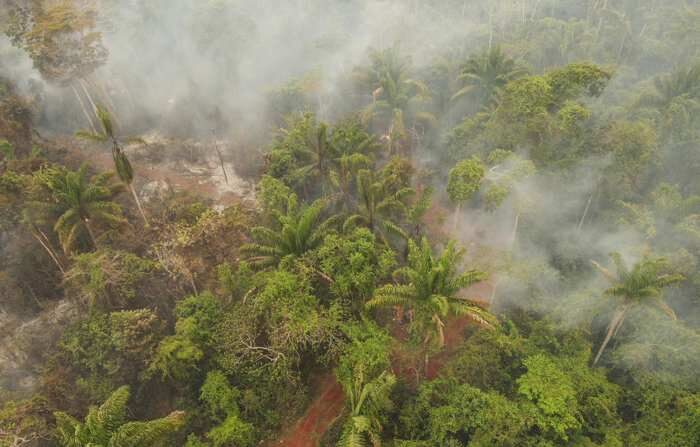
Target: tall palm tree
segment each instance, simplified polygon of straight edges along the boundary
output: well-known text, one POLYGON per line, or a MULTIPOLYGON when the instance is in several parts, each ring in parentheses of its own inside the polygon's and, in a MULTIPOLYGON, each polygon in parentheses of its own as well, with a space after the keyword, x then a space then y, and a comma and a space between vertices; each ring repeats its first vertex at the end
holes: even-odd
POLYGON ((121 185, 113 183, 113 173, 99 174, 88 180, 87 169, 87 164, 83 164, 78 171, 62 171, 43 176, 43 181, 49 190, 53 201, 51 207, 59 216, 54 225, 54 229, 65 252, 69 253, 78 241, 83 233, 87 234, 93 246, 97 247, 97 239, 93 222, 103 223, 109 226, 115 226, 126 222, 121 214, 121 207, 111 200, 122 190, 121 185))
POLYGON ((475 91, 483 104, 488 105, 493 101, 502 88, 509 82, 525 75, 527 71, 516 62, 505 54, 500 47, 495 47, 488 51, 471 57, 463 65, 459 79, 464 86, 452 97, 453 101, 475 91))
POLYGON ((430 68, 430 85, 433 95, 433 100, 437 107, 443 114, 449 113, 452 103, 452 98, 461 88, 461 83, 459 79, 462 70, 463 62, 466 58, 463 48, 452 48, 437 56, 430 68))
POLYGON ((428 186, 418 193, 411 204, 408 207, 406 223, 409 227, 408 235, 410 239, 419 240, 424 233, 424 218, 426 214, 430 209, 432 203, 433 191, 432 187, 428 186))
POLYGON ((343 228, 345 233, 358 224, 364 225, 376 234, 385 244, 389 245, 388 238, 389 233, 396 234, 405 239, 409 238, 394 219, 407 213, 406 198, 414 193, 413 189, 408 187, 393 191, 388 187, 384 178, 373 171, 362 169, 357 172, 356 181, 356 192, 357 200, 354 213, 349 216, 344 223, 343 228))
POLYGON ((650 105, 662 109, 667 109, 675 99, 681 97, 696 98, 700 98, 700 63, 690 66, 680 68, 668 75, 659 77, 655 79, 654 84, 655 89, 652 94, 643 96, 642 100, 645 105, 650 105))
POLYGON ((98 133, 86 131, 78 131, 77 136, 98 141, 111 141, 112 145, 112 154, 116 172, 120 179, 127 187, 130 191, 132 195, 145 224, 149 226, 149 223, 137 194, 133 186, 134 174, 133 168, 120 143, 115 135, 114 127, 111 116, 107 110, 100 106, 96 106, 97 115, 102 126, 102 132, 98 133))
POLYGON ((356 177, 360 169, 367 168, 372 165, 372 158, 361 152, 353 153, 342 153, 335 159, 336 169, 331 174, 331 180, 334 186, 339 191, 338 200, 344 208, 350 205, 353 181, 356 177))
POLYGON ((484 327, 493 328, 496 323, 495 317, 472 301, 458 297, 457 293, 462 289, 482 280, 486 277, 485 273, 475 270, 459 273, 458 268, 464 254, 463 250, 457 249, 454 242, 450 242, 438 257, 434 255, 428 240, 424 237, 419 244, 410 239, 409 248, 408 265, 395 271, 393 276, 402 282, 398 284, 388 284, 378 289, 373 298, 366 303, 366 307, 370 309, 379 307, 400 306, 409 309, 413 315, 410 329, 413 334, 422 337, 427 365, 428 352, 431 345, 441 348, 444 346, 444 321, 450 314, 467 316, 484 327))
POLYGON ((110 397, 99 407, 91 407, 83 423, 63 412, 55 412, 56 424, 56 434, 59 444, 64 447, 82 447, 86 446, 103 447, 129 446, 134 447, 147 447, 166 441, 168 437, 179 430, 184 423, 184 412, 175 411, 163 418, 144 422, 126 422, 127 404, 129 397, 129 386, 123 386, 112 393, 110 397))
POLYGON ((362 82, 371 89, 377 110, 385 107, 390 110, 399 109, 405 109, 412 97, 421 94, 427 93, 426 85, 409 77, 410 59, 401 55, 399 48, 395 46, 382 50, 374 50, 370 52, 370 66, 360 72, 362 82))
POLYGON ((628 313, 635 308, 641 306, 652 306, 662 311, 672 319, 676 319, 675 313, 663 300, 662 292, 664 288, 683 280, 683 276, 678 274, 666 273, 669 267, 667 260, 663 258, 655 258, 646 256, 629 270, 619 253, 611 253, 611 257, 616 268, 615 274, 594 261, 590 262, 612 283, 611 287, 605 290, 604 294, 617 302, 616 309, 609 324, 605 338, 596 355, 593 364, 597 364, 603 352, 610 341, 617 333, 621 327, 628 313))
POLYGON ((321 216, 325 208, 325 203, 320 200, 306 206, 300 206, 295 195, 291 195, 288 201, 286 213, 273 211, 273 218, 276 224, 274 228, 258 226, 251 229, 251 234, 255 242, 243 246, 241 250, 249 256, 248 260, 252 265, 263 268, 273 266, 288 256, 299 257, 319 244, 338 219, 334 217, 321 221, 321 216))
POLYGON ((312 114, 305 114, 297 124, 291 129, 283 130, 293 144, 289 144, 287 148, 295 159, 298 167, 292 174, 303 187, 304 192, 308 192, 309 185, 316 190, 320 188, 325 195, 330 195, 333 189, 339 190, 341 196, 347 197, 350 193, 350 188, 355 172, 361 167, 369 167, 372 162, 372 156, 379 148, 375 137, 367 132, 359 120, 349 120, 330 129, 328 125, 322 122, 318 123, 312 114))
POLYGON ((310 128, 306 137, 305 145, 297 149, 297 155, 302 161, 303 164, 295 173, 298 178, 305 179, 305 183, 310 180, 314 183, 319 184, 322 190, 326 191, 330 181, 330 175, 333 162, 335 158, 334 149, 328 138, 328 129, 326 123, 321 123, 310 128))
POLYGON ((653 91, 642 94, 639 100, 640 105, 654 108, 659 112, 662 122, 664 133, 669 136, 677 132, 681 132, 688 128, 696 129, 691 124, 700 109, 700 62, 692 66, 684 67, 678 69, 672 73, 655 79, 653 91))
POLYGON ((425 83, 409 76, 410 59, 402 56, 397 46, 379 51, 375 50, 370 53, 370 67, 360 71, 361 83, 372 91, 373 102, 366 110, 366 116, 371 117, 378 116, 389 123, 384 137, 390 141, 390 146, 396 146, 398 141, 406 138, 405 131, 406 125, 405 118, 410 111, 411 115, 408 127, 415 128, 419 122, 428 127, 435 125, 436 119, 430 112, 412 110, 410 106, 414 103, 428 100, 430 97, 429 90, 425 83))
POLYGON ((381 415, 393 406, 389 397, 396 382, 396 377, 386 370, 373 380, 367 382, 361 369, 354 375, 352 383, 342 383, 350 409, 350 413, 337 446, 342 447, 365 447, 369 442, 373 446, 381 446, 381 430, 381 415))
POLYGON ((358 171, 363 168, 369 168, 372 164, 374 155, 379 149, 379 145, 375 136, 368 133, 359 122, 353 120, 344 125, 336 126, 333 131, 331 141, 334 151, 333 169, 330 176, 332 184, 339 192, 338 200, 346 208, 351 200, 352 186, 358 171))

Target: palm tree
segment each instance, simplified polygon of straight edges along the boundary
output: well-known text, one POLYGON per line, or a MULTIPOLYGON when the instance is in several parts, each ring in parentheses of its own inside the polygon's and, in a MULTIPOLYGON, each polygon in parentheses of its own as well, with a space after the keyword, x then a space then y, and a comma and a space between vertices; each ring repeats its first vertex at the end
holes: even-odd
POLYGON ((325 203, 320 200, 306 206, 299 206, 296 196, 292 194, 288 201, 286 213, 273 210, 273 218, 276 224, 274 228, 259 226, 251 229, 251 235, 256 242, 244 245, 241 250, 250 256, 248 260, 252 265, 263 268, 275 265, 287 256, 298 257, 317 246, 337 220, 334 216, 320 223, 320 218, 325 208, 325 203))
MULTIPOLYGON (((341 173, 346 175, 354 163, 365 163, 369 161, 366 157, 357 158, 361 155, 351 150, 342 153, 329 136, 328 126, 323 122, 317 125, 313 125, 307 132, 304 145, 296 149, 295 156, 301 160, 302 166, 296 170, 295 177, 302 179, 305 185, 310 181, 321 188, 322 192, 328 193, 331 186, 337 186, 341 173)), ((358 152, 364 148, 357 148, 358 152)))
POLYGON ((433 94, 433 99, 438 110, 445 114, 450 112, 452 103, 452 98, 461 88, 461 84, 459 78, 463 65, 462 61, 466 58, 463 48, 452 48, 437 56, 430 68, 430 84, 433 94))
POLYGON ((450 242, 439 256, 434 256, 428 241, 424 236, 419 246, 414 240, 409 241, 408 265, 395 271, 394 275, 402 283, 385 285, 377 290, 373 298, 366 303, 366 307, 370 309, 381 307, 398 306, 409 308, 413 315, 410 329, 413 334, 422 336, 427 366, 428 352, 431 342, 439 348, 444 347, 444 321, 449 314, 467 316, 486 328, 493 328, 496 323, 495 317, 470 300, 456 297, 460 290, 484 279, 486 274, 473 269, 459 274, 457 270, 464 254, 463 250, 458 250, 453 242, 450 242))
POLYGON ((424 222, 423 220, 426 214, 430 209, 432 203, 433 191, 432 187, 428 186, 418 193, 418 194, 413 201, 408 207, 406 223, 408 224, 409 228, 408 234, 410 239, 418 240, 424 232, 424 222))
POLYGON ((124 219, 121 214, 121 207, 111 200, 122 190, 121 185, 116 184, 112 181, 113 173, 107 173, 99 174, 88 179, 87 173, 88 165, 84 163, 78 171, 62 171, 48 175, 44 175, 43 181, 50 191, 53 200, 52 207, 59 216, 54 225, 54 230, 58 236, 64 252, 69 253, 85 231, 93 246, 97 247, 97 238, 92 222, 104 223, 110 227, 124 223, 124 219))
POLYGON ((342 383, 350 408, 350 413, 347 422, 344 427, 337 447, 364 447, 370 443, 374 446, 381 446, 380 434, 382 430, 381 421, 381 415, 393 406, 389 397, 396 382, 396 377, 392 374, 385 371, 373 380, 365 383, 364 372, 360 369, 355 375, 353 383, 342 383))
POLYGON ((327 124, 321 123, 309 129, 306 141, 306 145, 298 149, 297 156, 303 160, 304 165, 297 169, 296 175, 300 178, 309 179, 320 182, 322 189, 327 186, 330 173, 331 164, 334 157, 332 153, 333 149, 328 140, 327 124))
POLYGON ((661 109, 667 109, 676 98, 681 97, 697 98, 700 97, 700 63, 691 66, 680 68, 674 72, 668 75, 656 78, 654 82, 655 90, 652 94, 643 97, 643 102, 661 109))
POLYGON ((111 116, 107 110, 101 106, 97 106, 97 114, 103 129, 102 133, 97 133, 86 131, 78 131, 77 136, 98 141, 112 141, 112 154, 116 172, 120 179, 127 187, 130 191, 132 195, 145 224, 148 226, 149 222, 144 212, 137 194, 133 186, 134 174, 132 165, 124 152, 121 145, 115 136, 114 127, 111 116))
POLYGON ((353 153, 342 153, 335 159, 336 169, 331 172, 331 180, 334 186, 339 192, 338 200, 344 208, 350 204, 351 198, 353 181, 356 177, 360 169, 369 167, 372 163, 372 159, 366 154, 359 152, 353 153))
POLYGON ((495 47, 490 50, 478 55, 470 57, 463 66, 459 78, 464 86, 452 97, 454 101, 472 92, 476 92, 484 105, 490 104, 505 85, 509 82, 524 75, 528 72, 517 64, 516 60, 509 58, 499 47, 495 47))
POLYGON ((405 202, 406 198, 414 193, 412 188, 401 188, 395 192, 390 189, 381 175, 367 169, 362 169, 357 172, 356 180, 357 196, 356 211, 345 220, 342 231, 347 232, 359 223, 364 225, 376 234, 385 244, 389 245, 388 238, 388 233, 396 234, 407 240, 407 235, 393 219, 398 215, 404 215, 408 210, 405 202))
POLYGON ((112 393, 110 397, 99 407, 91 407, 83 423, 63 412, 54 413, 57 425, 56 432, 59 444, 64 447, 82 447, 86 446, 107 447, 127 446, 136 447, 147 447, 164 442, 184 424, 184 412, 176 411, 161 419, 143 422, 126 422, 127 403, 129 398, 129 386, 123 386, 112 393))
MULTIPOLYGON (((399 141, 406 138, 405 129, 405 115, 409 112, 413 112, 409 107, 414 102, 427 100, 430 96, 427 86, 421 81, 409 77, 410 59, 403 57, 400 52, 397 46, 380 51, 371 51, 369 68, 360 71, 360 77, 362 84, 369 88, 372 93, 373 103, 366 109, 366 115, 370 117, 379 116, 388 121, 389 125, 384 137, 390 141, 390 146, 396 147, 399 141)), ((432 127, 437 121, 433 115, 427 112, 414 112, 409 127, 415 128, 417 122, 423 122, 426 127, 432 127)))
POLYGON ((363 168, 369 168, 373 161, 373 155, 379 148, 376 137, 366 132, 359 122, 353 120, 343 125, 335 127, 332 134, 331 143, 334 152, 333 169, 330 174, 332 184, 339 192, 339 202, 346 207, 351 201, 352 185, 358 171, 363 168))
POLYGON ((595 366, 609 342, 617 333, 624 322, 626 315, 635 308, 641 306, 654 306, 675 320, 676 316, 674 312, 663 300, 662 294, 663 288, 681 281, 685 278, 678 274, 665 273, 669 267, 667 260, 663 258, 655 258, 646 256, 629 270, 619 253, 611 253, 611 257, 616 267, 616 274, 594 261, 590 262, 611 282, 612 286, 605 290, 604 294, 617 301, 616 309, 609 324, 605 338, 598 351, 593 363, 595 366))
POLYGON ((340 191, 340 196, 347 198, 355 172, 361 167, 371 166, 373 153, 377 151, 378 145, 375 137, 367 132, 359 120, 352 119, 337 125, 331 130, 327 124, 317 122, 313 114, 308 113, 303 115, 287 129, 283 129, 284 141, 283 150, 288 152, 294 159, 297 167, 291 174, 295 182, 301 185, 306 196, 310 186, 316 189, 320 188, 322 193, 329 195, 334 188, 340 191))
POLYGON ((680 68, 671 74, 656 78, 654 82, 654 89, 650 92, 642 94, 639 101, 640 105, 652 107, 660 112, 663 121, 664 129, 667 134, 681 130, 691 122, 695 114, 700 108, 700 63, 691 66, 680 68), (680 117, 681 122, 677 122, 680 117))

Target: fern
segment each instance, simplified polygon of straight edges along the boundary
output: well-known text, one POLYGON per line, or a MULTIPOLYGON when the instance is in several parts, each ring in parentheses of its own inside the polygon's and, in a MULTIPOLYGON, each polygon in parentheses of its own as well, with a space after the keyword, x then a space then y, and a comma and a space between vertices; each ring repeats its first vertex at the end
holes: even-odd
POLYGON ((62 412, 53 413, 56 419, 56 437, 60 445, 64 447, 141 447, 166 446, 168 437, 179 430, 184 424, 184 412, 174 412, 164 418, 142 422, 126 422, 126 408, 130 395, 128 386, 123 386, 114 391, 106 401, 99 407, 92 407, 89 411, 84 423, 62 412))
POLYGON ((163 418, 145 422, 130 422, 125 424, 120 427, 109 440, 108 447, 150 447, 156 445, 167 445, 163 443, 171 434, 178 431, 184 424, 184 412, 174 412, 163 418))

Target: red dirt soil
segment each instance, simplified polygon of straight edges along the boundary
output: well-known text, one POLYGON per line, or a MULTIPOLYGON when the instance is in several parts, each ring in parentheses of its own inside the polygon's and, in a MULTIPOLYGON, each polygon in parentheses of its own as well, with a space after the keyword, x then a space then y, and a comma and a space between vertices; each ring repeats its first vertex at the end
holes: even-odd
MULTIPOLYGON (((174 189, 180 191, 189 191, 202 197, 213 199, 219 205, 229 206, 240 202, 242 197, 232 192, 219 192, 212 179, 216 174, 198 177, 179 170, 176 166, 166 163, 135 162, 133 165, 137 187, 152 181, 164 181, 174 189)), ((115 168, 110 150, 94 146, 73 138, 65 137, 56 139, 58 145, 66 150, 70 156, 80 163, 86 161, 98 170, 104 172, 111 171, 115 168)))
POLYGON ((334 374, 329 374, 322 381, 319 386, 320 390, 319 396, 310 406, 302 418, 278 440, 267 445, 273 446, 296 447, 309 447, 318 445, 322 437, 328 429, 341 414, 344 407, 344 397, 342 387, 336 382, 334 374))
MULTIPOLYGON (((306 412, 295 425, 285 431, 283 435, 276 441, 268 443, 268 447, 311 447, 318 446, 321 439, 326 432, 342 413, 344 406, 344 397, 342 388, 336 381, 334 376, 331 372, 320 382, 318 396, 309 407, 306 412)), ((445 346, 441 352, 429 359, 426 375, 429 380, 434 379, 446 363, 450 360, 464 340, 463 334, 466 327, 474 322, 470 318, 463 317, 448 319, 444 330, 445 338, 445 346)), ((415 383, 416 377, 415 359, 410 359, 398 349, 394 349, 392 356, 392 369, 395 374, 403 378, 409 383, 415 383)), ((463 294, 484 307, 488 308, 488 300, 493 286, 487 280, 465 290, 463 294)), ((405 327, 395 325, 391 331, 394 338, 398 340, 406 340, 405 327)))

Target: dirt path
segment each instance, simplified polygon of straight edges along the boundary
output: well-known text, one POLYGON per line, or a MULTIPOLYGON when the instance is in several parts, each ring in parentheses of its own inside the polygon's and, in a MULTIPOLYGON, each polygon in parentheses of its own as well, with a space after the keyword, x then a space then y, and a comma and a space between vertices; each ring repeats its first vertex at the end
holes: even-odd
MULTIPOLYGON (((318 396, 311 404, 305 413, 295 425, 285 431, 283 435, 277 440, 268 444, 268 447, 282 446, 287 447, 311 447, 318 446, 319 442, 325 433, 341 414, 344 406, 344 399, 342 387, 336 382, 334 374, 330 373, 320 380, 318 396)), ((435 378, 443 367, 454 355, 464 340, 463 334, 466 327, 474 322, 468 318, 449 318, 445 328, 445 347, 439 354, 430 359, 427 372, 427 378, 431 380, 435 378)), ((403 356, 399 349, 394 349, 392 356, 392 371, 410 383, 416 380, 416 373, 413 362, 403 356)), ((465 291, 466 295, 485 305, 487 297, 490 293, 492 285, 486 281, 475 285, 465 291)), ((405 327, 396 326, 392 332, 395 339, 400 340, 406 337, 405 327)))
POLYGON ((334 374, 330 373, 320 383, 320 389, 319 396, 309 407, 303 417, 278 440, 269 444, 269 447, 277 446, 292 447, 310 447, 317 446, 320 440, 333 423, 341 414, 344 407, 344 398, 342 389, 335 379, 334 374))

